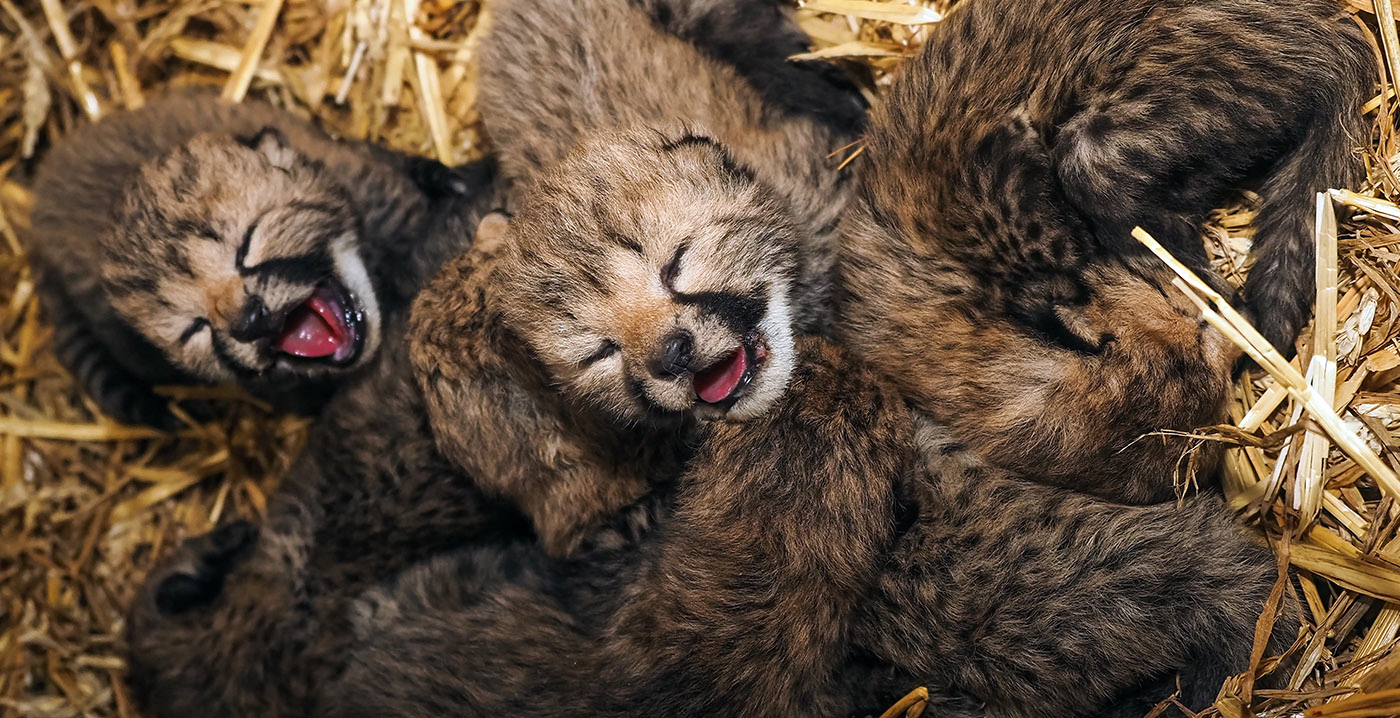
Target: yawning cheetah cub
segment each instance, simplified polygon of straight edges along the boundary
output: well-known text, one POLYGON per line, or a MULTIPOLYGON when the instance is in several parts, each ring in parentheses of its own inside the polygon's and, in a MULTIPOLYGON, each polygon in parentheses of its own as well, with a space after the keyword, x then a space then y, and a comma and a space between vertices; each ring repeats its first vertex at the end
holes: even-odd
MULTIPOLYGON (((846 143, 844 113, 859 99, 850 88, 817 71, 792 78, 811 83, 804 96, 826 94, 835 117, 825 120, 765 95, 738 69, 657 28, 652 17, 627 0, 514 0, 487 4, 491 23, 482 47, 480 104, 483 122, 499 149, 502 174, 519 182, 514 216, 484 221, 478 248, 452 266, 422 295, 414 312, 414 358, 443 450, 484 484, 522 505, 551 553, 569 553, 599 521, 644 496, 649 484, 676 475, 692 419, 746 420, 760 415, 782 395, 794 366, 796 335, 826 328, 836 223, 847 189, 829 153, 846 143), (572 27, 568 42, 558 42, 554 29, 572 27)), ((772 6, 735 4, 713 10, 722 23, 772 26, 774 38, 797 32, 772 6)))

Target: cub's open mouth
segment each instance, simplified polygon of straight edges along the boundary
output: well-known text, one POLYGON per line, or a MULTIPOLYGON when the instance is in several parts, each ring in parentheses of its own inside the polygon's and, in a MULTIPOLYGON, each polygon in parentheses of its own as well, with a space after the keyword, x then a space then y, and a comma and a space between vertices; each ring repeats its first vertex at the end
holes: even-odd
POLYGON ((352 363, 359 357, 364 345, 365 321, 363 312, 349 293, 340 283, 332 279, 320 284, 307 299, 290 310, 274 345, 283 354, 300 359, 324 361, 343 366, 352 363))
POLYGON ((696 373, 693 382, 698 399, 705 404, 727 409, 740 399, 763 367, 768 353, 766 348, 759 340, 756 334, 746 335, 741 344, 719 361, 696 373))

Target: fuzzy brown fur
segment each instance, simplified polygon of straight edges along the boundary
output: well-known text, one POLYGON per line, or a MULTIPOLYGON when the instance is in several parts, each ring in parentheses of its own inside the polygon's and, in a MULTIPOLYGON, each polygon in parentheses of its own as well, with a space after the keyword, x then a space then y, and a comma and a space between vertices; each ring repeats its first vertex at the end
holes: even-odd
MULTIPOLYGON (((427 420, 428 412, 411 371, 405 322, 390 323, 380 355, 362 371, 350 376, 324 408, 303 452, 270 500, 266 518, 258 528, 240 521, 184 542, 147 578, 130 611, 127 626, 129 677, 135 699, 149 716, 178 718, 196 714, 223 717, 307 715, 320 688, 338 674, 345 661, 350 601, 360 592, 397 574, 404 566, 456 547, 529 539, 530 529, 514 509, 482 494, 473 479, 440 453, 427 420)), ((469 247, 474 227, 497 199, 489 188, 461 197, 434 219, 402 261, 386 257, 383 270, 403 269, 403 281, 432 257, 425 247, 469 247)))
MULTIPOLYGON (((642 543, 557 563, 530 546, 482 547, 494 537, 512 536, 508 508, 493 504, 435 450, 419 395, 405 378, 405 351, 387 353, 376 380, 348 387, 332 406, 305 458, 276 499, 255 548, 236 529, 185 545, 149 584, 131 619, 133 682, 152 715, 481 715, 525 712, 534 715, 838 715, 886 703, 915 683, 932 686, 939 709, 949 715, 1137 715, 1170 692, 1180 670, 1188 706, 1208 704, 1223 676, 1244 669, 1253 626, 1275 576, 1270 552, 1235 525, 1216 498, 1130 508, 1004 474, 985 465, 936 425, 914 422, 897 392, 837 349, 812 341, 790 391, 773 411, 749 423, 707 423, 698 453, 678 486, 674 510, 642 543), (430 556, 463 544, 473 547, 454 557, 430 556), (415 559, 427 562, 394 577, 415 559)), ((1274 653, 1293 637, 1298 617, 1291 602, 1275 632, 1274 653)))
MULTIPOLYGON (((356 645, 348 672, 328 689, 327 715, 632 715, 837 716, 887 704, 914 684, 930 686, 939 716, 1139 716, 1173 692, 1180 672, 1185 704, 1197 709, 1209 704, 1224 677, 1246 668, 1254 626, 1277 575, 1270 551, 1233 523, 1218 500, 1205 496, 1177 505, 1127 507, 1005 475, 986 466, 933 424, 915 422, 893 389, 828 345, 810 343, 791 391, 772 413, 747 424, 715 424, 678 489, 675 511, 638 550, 571 563, 548 562, 526 551, 473 551, 427 563, 360 597, 355 614, 356 645), (918 446, 927 450, 927 460, 910 464, 918 446)), ((1290 644, 1298 626, 1296 603, 1289 602, 1274 632, 1273 654, 1290 644)))
MULTIPOLYGON (((678 475, 686 450, 687 425, 678 420, 659 429, 646 425, 620 426, 613 418, 556 392, 549 378, 498 310, 500 288, 517 279, 498 267, 499 244, 479 234, 478 247, 447 266, 420 296, 413 313, 413 362, 427 402, 428 417, 442 451, 491 492, 508 498, 530 517, 542 545, 554 555, 572 554, 585 540, 603 538, 597 531, 612 524, 622 509, 640 500, 654 483, 663 484, 678 475)), ((635 516, 644 522, 648 518, 644 509, 635 516)))
MULTIPOLYGON (((1195 711, 1209 706, 1226 677, 1247 669, 1255 626, 1278 574, 1272 554, 1259 539, 1234 523, 1223 501, 1205 494, 1180 503, 1127 506, 998 472, 958 443, 945 428, 920 420, 916 439, 926 459, 909 488, 909 502, 917 507, 917 518, 884 564, 878 588, 865 603, 851 638, 869 674, 855 674, 856 691, 869 690, 861 705, 876 706, 894 699, 911 685, 927 684, 945 699, 948 712, 995 716, 1140 715, 1175 692, 1178 675, 1184 704, 1195 711)), ((1270 655, 1280 655, 1297 636, 1300 612, 1296 600, 1286 599, 1268 647, 1270 655)))
MULTIPOLYGON (((1222 676, 1246 667, 1242 653, 1275 575, 1269 553, 1234 525, 1215 498, 1128 508, 989 467, 935 425, 910 416, 901 394, 920 402, 887 365, 870 372, 841 350, 810 340, 785 392, 751 422, 703 424, 699 452, 678 485, 675 512, 641 543, 560 563, 527 546, 473 548, 394 575, 404 564, 462 544, 512 535, 509 509, 495 505, 438 450, 426 421, 432 405, 406 377, 407 350, 375 380, 343 394, 304 466, 290 478, 254 548, 235 529, 184 548, 152 582, 132 618, 133 678, 156 715, 573 715, 825 715, 882 703, 917 683, 928 683, 947 715, 1132 715, 1168 692, 1172 674, 1181 671, 1188 705, 1207 704, 1222 676)), ((432 381, 477 345, 452 333, 496 327, 479 273, 509 268, 507 279, 530 276, 513 240, 459 260, 423 303, 442 314, 414 329, 440 355, 415 367, 432 381)), ((1123 293, 1054 313, 1068 342, 1094 337, 1076 317, 1100 318, 1150 295, 1141 273, 1103 275, 1123 293)), ((726 145, 712 137, 662 135, 654 160, 724 169, 726 145)), ((620 187, 604 174, 601 183, 559 180, 560 195, 620 187)), ((1290 606, 1275 633, 1274 648, 1292 636, 1297 611, 1290 606)), ((510 227, 533 227, 530 211, 528 193, 510 227)), ((557 206, 585 217, 594 207, 575 198, 557 206)), ((1173 342, 1197 335, 1193 326, 1162 335, 1173 342)), ((547 404, 523 416, 553 416, 547 404)), ((1165 301, 1154 317, 1177 312, 1165 301)))
POLYGON ((328 404, 304 452, 270 501, 267 517, 258 528, 236 523, 183 543, 147 579, 131 610, 127 627, 131 691, 147 715, 158 717, 305 716, 318 691, 338 674, 346 658, 350 601, 360 592, 397 574, 404 566, 452 548, 529 537, 529 528, 512 508, 481 494, 472 480, 438 452, 426 419, 427 412, 409 371, 406 341, 392 336, 372 371, 356 377, 328 404))
POLYGON ((1255 0, 1089 3, 1060 0, 973 0, 933 28, 925 50, 902 68, 866 137, 862 183, 843 227, 843 340, 896 381, 919 410, 953 428, 975 451, 1011 471, 1119 500, 1141 502, 1171 498, 1174 472, 1190 441, 1142 435, 1154 431, 1188 431, 1220 419, 1234 351, 1167 282, 1171 274, 1128 236, 1133 225, 1142 224, 1178 256, 1209 276, 1197 231, 1207 212, 1242 181, 1260 182, 1255 264, 1243 296, 1256 324, 1280 347, 1290 342, 1306 318, 1312 280, 1309 222, 1312 193, 1355 178, 1354 145, 1370 55, 1355 29, 1328 0, 1281 5, 1255 0))
POLYGON ((751 422, 706 424, 702 446, 679 486, 675 510, 639 550, 572 566, 571 599, 559 603, 550 584, 570 569, 517 556, 478 552, 437 560, 360 599, 353 663, 343 680, 328 688, 328 716, 502 715, 519 711, 545 715, 839 715, 842 711, 836 688, 853 617, 894 538, 894 486, 908 470, 913 427, 896 394, 829 344, 807 339, 791 390, 770 413, 751 422))
MULTIPOLYGON (((237 523, 184 543, 148 579, 131 611, 128 627, 132 690, 145 711, 154 716, 304 716, 316 709, 323 689, 342 669, 355 646, 348 645, 352 598, 368 587, 386 582, 406 566, 453 547, 523 541, 534 551, 529 526, 513 508, 484 495, 477 480, 442 453, 428 422, 431 413, 410 369, 409 344, 401 332, 387 331, 381 359, 356 377, 328 404, 304 454, 271 500, 267 519, 258 530, 237 523)), ((438 335, 425 334, 415 351, 464 349, 449 323, 489 317, 471 310, 474 263, 492 254, 486 245, 444 271, 443 288, 423 300, 442 309, 438 335)), ((490 191, 469 193, 433 217, 420 240, 431 246, 466 247, 490 201, 490 191)), ((720 38, 706 34, 736 26, 726 5, 715 5, 720 15, 688 14, 687 39, 717 58, 726 55, 720 38)), ((443 355, 442 370, 450 374, 476 354, 443 355)), ((402 265, 386 260, 379 270, 390 274, 402 265)), ((478 361, 489 369, 499 357, 483 354, 478 361)), ((494 557, 512 554, 495 547, 481 550, 494 557)), ((597 572, 599 584, 612 581, 612 573, 597 572)), ((773 29, 792 33, 784 17, 773 29)), ((750 32, 764 23, 740 23, 750 32)))
MULTIPOLYGON (((490 256, 463 257, 423 294, 414 312, 414 360, 443 450, 489 489, 512 499, 531 517, 546 549, 558 555, 570 553, 606 518, 641 499, 650 485, 675 478, 694 416, 743 420, 759 415, 783 392, 792 367, 794 334, 826 326, 834 228, 845 194, 828 152, 840 144, 841 129, 784 105, 784 97, 756 89, 739 69, 667 30, 628 0, 495 2, 482 48, 480 103, 483 120, 497 146, 504 174, 518 182, 515 216, 490 223, 490 256), (740 384, 720 400, 701 400, 696 377, 741 355, 748 368, 740 384), (547 31, 564 23, 578 29, 564 44, 547 31)), ((742 26, 746 11, 781 44, 798 32, 774 7, 707 2, 660 14, 692 31, 713 17, 709 30, 742 26)), ((798 74, 786 92, 853 100, 824 76, 798 74)))
POLYGON ((428 275, 448 257, 454 245, 423 247, 418 234, 451 197, 479 191, 487 178, 454 173, 436 162, 395 154, 368 144, 334 141, 300 118, 262 103, 225 104, 211 91, 189 89, 158 99, 139 110, 114 114, 69 136, 46 156, 36 179, 32 230, 27 240, 46 309, 57 329, 57 352, 103 408, 120 420, 170 426, 174 419, 151 387, 163 383, 236 382, 285 408, 310 409, 349 371, 363 366, 375 355, 386 316, 392 322, 428 275), (358 354, 346 361, 289 360, 268 349, 280 322, 319 286, 329 283, 345 290, 346 309, 361 324, 358 354))

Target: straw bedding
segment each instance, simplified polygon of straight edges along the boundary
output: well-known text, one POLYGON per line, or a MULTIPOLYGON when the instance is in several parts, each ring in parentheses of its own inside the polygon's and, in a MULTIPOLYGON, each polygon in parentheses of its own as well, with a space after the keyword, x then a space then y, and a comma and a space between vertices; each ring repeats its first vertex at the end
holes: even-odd
MULTIPOLYGON (((222 86, 227 97, 259 96, 314 117, 332 131, 457 163, 488 151, 474 116, 473 64, 478 8, 471 0, 0 0, 0 716, 133 716, 136 712, 122 693, 121 615, 138 581, 167 547, 231 514, 255 516, 305 436, 306 421, 274 416, 249 398, 221 391, 218 419, 169 436, 113 424, 96 413, 48 350, 50 338, 17 237, 25 228, 31 160, 73 127, 111 110, 133 106, 171 86, 199 83, 222 86)), ((1320 329, 1306 332, 1292 366, 1262 354, 1260 370, 1236 386, 1230 425, 1201 430, 1201 440, 1231 443, 1225 486, 1234 506, 1300 573, 1309 626, 1292 650, 1299 662, 1285 691, 1252 690, 1250 680, 1229 680, 1209 715, 1303 715, 1357 718, 1400 714, 1400 479, 1400 442, 1400 276, 1400 138, 1393 132, 1399 99, 1392 84, 1400 54, 1392 0, 1345 0, 1343 7, 1375 42, 1379 93, 1366 107, 1376 129, 1360 139, 1369 172, 1367 184, 1325 197, 1317 207, 1323 274, 1319 285, 1320 329)), ((807 0, 799 16, 814 40, 813 56, 841 58, 879 93, 900 58, 918 48, 924 23, 935 22, 951 3, 904 0, 807 0)), ((1215 216, 1205 235, 1208 248, 1228 275, 1240 275, 1249 240, 1249 196, 1215 216)), ((922 709, 917 692, 887 714, 922 709)), ((1211 318, 1234 333, 1228 314, 1211 318)), ((1217 314, 1203 296, 1203 312, 1217 314)))

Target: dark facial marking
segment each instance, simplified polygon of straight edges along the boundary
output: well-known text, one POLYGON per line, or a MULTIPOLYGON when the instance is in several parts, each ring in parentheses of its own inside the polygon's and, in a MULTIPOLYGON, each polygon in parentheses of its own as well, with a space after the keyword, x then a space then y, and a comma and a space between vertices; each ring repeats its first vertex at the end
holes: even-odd
POLYGON ((714 221, 725 230, 726 234, 772 234, 773 223, 770 219, 760 215, 728 214, 718 218, 714 221))
MULTIPOLYGON (((329 221, 325 224, 330 228, 323 228, 327 235, 318 243, 327 246, 337 236, 350 230, 340 208, 327 203, 294 201, 287 204, 285 208, 296 212, 322 215, 329 221)), ((267 214, 278 208, 269 208, 252 221, 245 233, 236 255, 236 266, 240 274, 245 276, 253 272, 279 271, 267 268, 275 263, 297 262, 306 261, 304 257, 280 258, 265 261, 258 266, 250 267, 246 266, 246 258, 255 232, 267 214)), ((329 259, 316 258, 329 267, 329 259)), ((327 270, 321 277, 330 272, 327 270)))
POLYGON ((287 208, 299 212, 315 213, 327 215, 332 218, 338 218, 345 213, 341 208, 328 203, 321 202, 299 201, 288 202, 287 208))
POLYGON ((307 284, 319 281, 332 275, 334 268, 333 260, 328 254, 321 252, 314 252, 309 254, 290 257, 284 257, 267 260, 253 267, 240 269, 240 273, 245 275, 255 273, 262 276, 274 277, 293 283, 307 284))
POLYGON ((533 293, 534 299, 543 304, 559 306, 567 305, 572 300, 572 293, 568 284, 558 277, 551 277, 542 280, 537 284, 533 293))
POLYGON ((667 142, 662 145, 663 151, 672 152, 685 147, 697 147, 708 148, 717 155, 723 171, 731 179, 753 184, 755 180, 755 174, 752 169, 737 162, 727 148, 712 138, 705 136, 688 133, 679 139, 667 142))
MULTIPOLYGON (((194 270, 185 254, 179 245, 172 243, 167 243, 152 249, 152 254, 157 254, 166 267, 186 276, 194 276, 194 270)), ((182 232, 181 237, 189 235, 182 232)))
POLYGON ((706 292, 690 294, 676 294, 674 298, 677 303, 695 306, 703 311, 713 315, 732 330, 738 333, 745 333, 756 328, 766 311, 766 300, 759 291, 755 290, 752 294, 745 295, 728 292, 706 292))
POLYGON ((600 293, 605 291, 606 286, 601 276, 591 265, 585 264, 578 265, 583 278, 590 286, 595 291, 600 293))
POLYGON ((241 275, 247 274, 247 269, 245 266, 245 259, 255 232, 266 213, 266 211, 252 221, 249 225, 246 231, 239 247, 236 253, 235 264, 237 269, 241 275))
POLYGON ((680 416, 679 412, 672 411, 658 404, 650 398, 640 380, 633 377, 629 373, 625 382, 628 392, 645 413, 659 419, 674 419, 680 416))
POLYGON ((152 277, 140 274, 129 274, 114 278, 111 282, 112 287, 119 292, 125 294, 139 293, 153 295, 157 293, 159 288, 157 280, 152 277))
POLYGON ((215 331, 211 336, 211 344, 214 354, 225 367, 235 374, 241 377, 253 377, 259 373, 257 369, 245 366, 236 359, 224 344, 219 334, 215 331))
POLYGON ((199 176, 199 162, 187 147, 181 146, 179 150, 180 154, 180 172, 171 180, 171 190, 175 197, 182 201, 186 199, 193 187, 197 184, 199 176))
POLYGON ((719 152, 724 152, 723 146, 711 137, 692 133, 688 133, 677 139, 666 142, 662 145, 663 151, 669 152, 673 152, 683 147, 688 147, 695 146, 711 148, 719 152))
POLYGON ((171 221, 170 229, 172 233, 183 237, 192 236, 211 241, 220 242, 222 237, 216 229, 207 220, 186 218, 181 218, 171 221))

